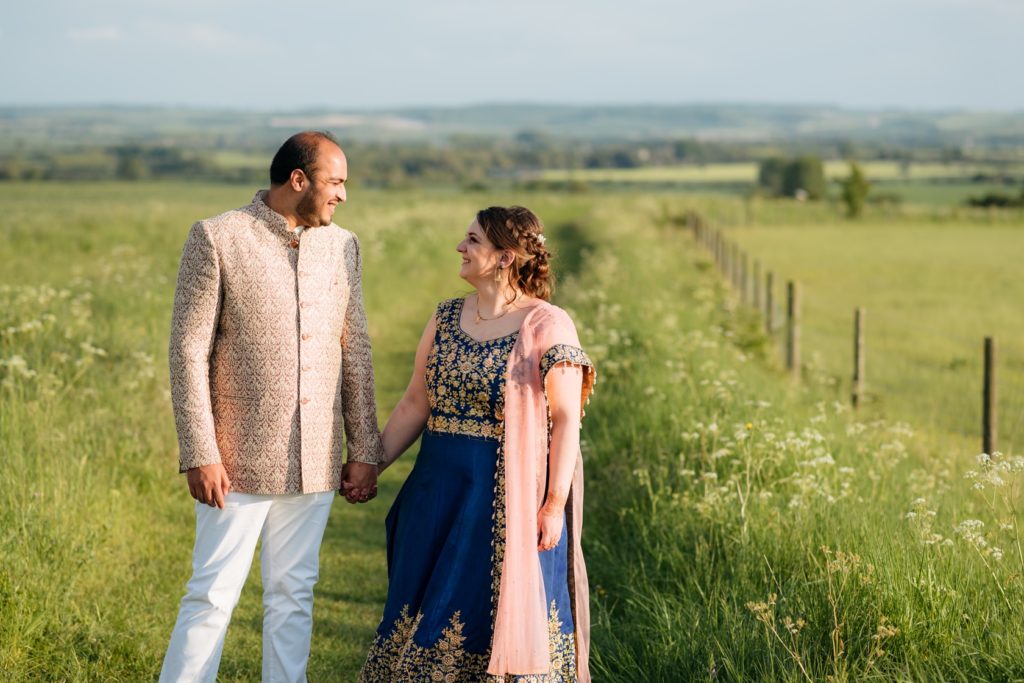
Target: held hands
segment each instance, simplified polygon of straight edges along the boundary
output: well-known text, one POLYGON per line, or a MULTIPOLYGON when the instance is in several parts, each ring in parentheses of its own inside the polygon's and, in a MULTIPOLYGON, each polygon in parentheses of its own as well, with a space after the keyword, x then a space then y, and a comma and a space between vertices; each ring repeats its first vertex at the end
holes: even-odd
POLYGON ((188 469, 186 474, 189 491, 193 498, 200 503, 223 509, 225 498, 231 488, 231 483, 222 464, 218 463, 188 469))
POLYGON ((343 465, 341 488, 339 492, 350 503, 365 503, 377 496, 377 486, 378 466, 374 464, 363 463, 352 461, 343 465))
POLYGON ((553 549, 559 542, 564 526, 564 504, 558 505, 548 501, 540 510, 538 514, 538 551, 543 552, 553 549))

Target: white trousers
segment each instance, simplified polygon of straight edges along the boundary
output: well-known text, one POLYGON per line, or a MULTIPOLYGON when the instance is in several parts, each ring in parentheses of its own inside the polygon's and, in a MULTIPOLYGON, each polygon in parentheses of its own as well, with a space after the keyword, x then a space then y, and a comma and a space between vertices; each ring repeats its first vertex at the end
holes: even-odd
POLYGON ((187 585, 160 676, 160 682, 215 682, 230 617, 249 572, 257 543, 261 541, 260 556, 264 606, 262 680, 266 683, 305 683, 312 628, 313 587, 318 578, 319 552, 334 492, 287 495, 257 495, 229 492, 223 509, 196 503, 196 539, 193 556, 193 574, 187 585))

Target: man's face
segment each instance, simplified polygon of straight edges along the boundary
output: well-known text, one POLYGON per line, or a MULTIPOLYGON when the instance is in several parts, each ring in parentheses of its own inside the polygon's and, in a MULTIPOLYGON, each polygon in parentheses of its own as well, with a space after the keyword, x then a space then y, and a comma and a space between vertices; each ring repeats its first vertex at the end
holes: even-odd
POLYGON ((327 226, 332 223, 333 214, 337 205, 346 201, 347 160, 340 148, 330 142, 322 142, 313 168, 305 189, 296 207, 296 213, 302 224, 311 227, 327 226))

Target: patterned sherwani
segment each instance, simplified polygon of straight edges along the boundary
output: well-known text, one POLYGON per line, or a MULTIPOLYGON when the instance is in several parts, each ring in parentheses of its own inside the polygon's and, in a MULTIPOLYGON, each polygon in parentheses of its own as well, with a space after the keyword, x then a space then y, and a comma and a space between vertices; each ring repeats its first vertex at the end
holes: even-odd
POLYGON ((361 290, 361 259, 356 235, 335 225, 307 229, 295 243, 284 218, 264 204, 265 190, 247 206, 194 224, 186 241, 177 282, 169 352, 172 397, 180 449, 180 470, 222 462, 235 491, 252 494, 312 493, 340 488, 343 444, 347 435, 349 460, 374 463, 382 461, 383 450, 377 423, 370 346, 361 290))

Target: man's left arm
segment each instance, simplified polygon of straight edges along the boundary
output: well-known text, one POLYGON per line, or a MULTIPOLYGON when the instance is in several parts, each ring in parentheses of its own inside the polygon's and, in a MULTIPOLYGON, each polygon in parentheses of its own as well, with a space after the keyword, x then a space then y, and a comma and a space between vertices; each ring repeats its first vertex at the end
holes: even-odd
POLYGON ((346 265, 350 289, 341 340, 342 352, 342 400, 344 424, 347 441, 346 481, 361 488, 375 486, 377 465, 383 461, 384 452, 377 417, 371 347, 362 292, 362 264, 358 239, 354 236, 346 252, 346 265), (361 463, 372 467, 354 464, 361 463))

